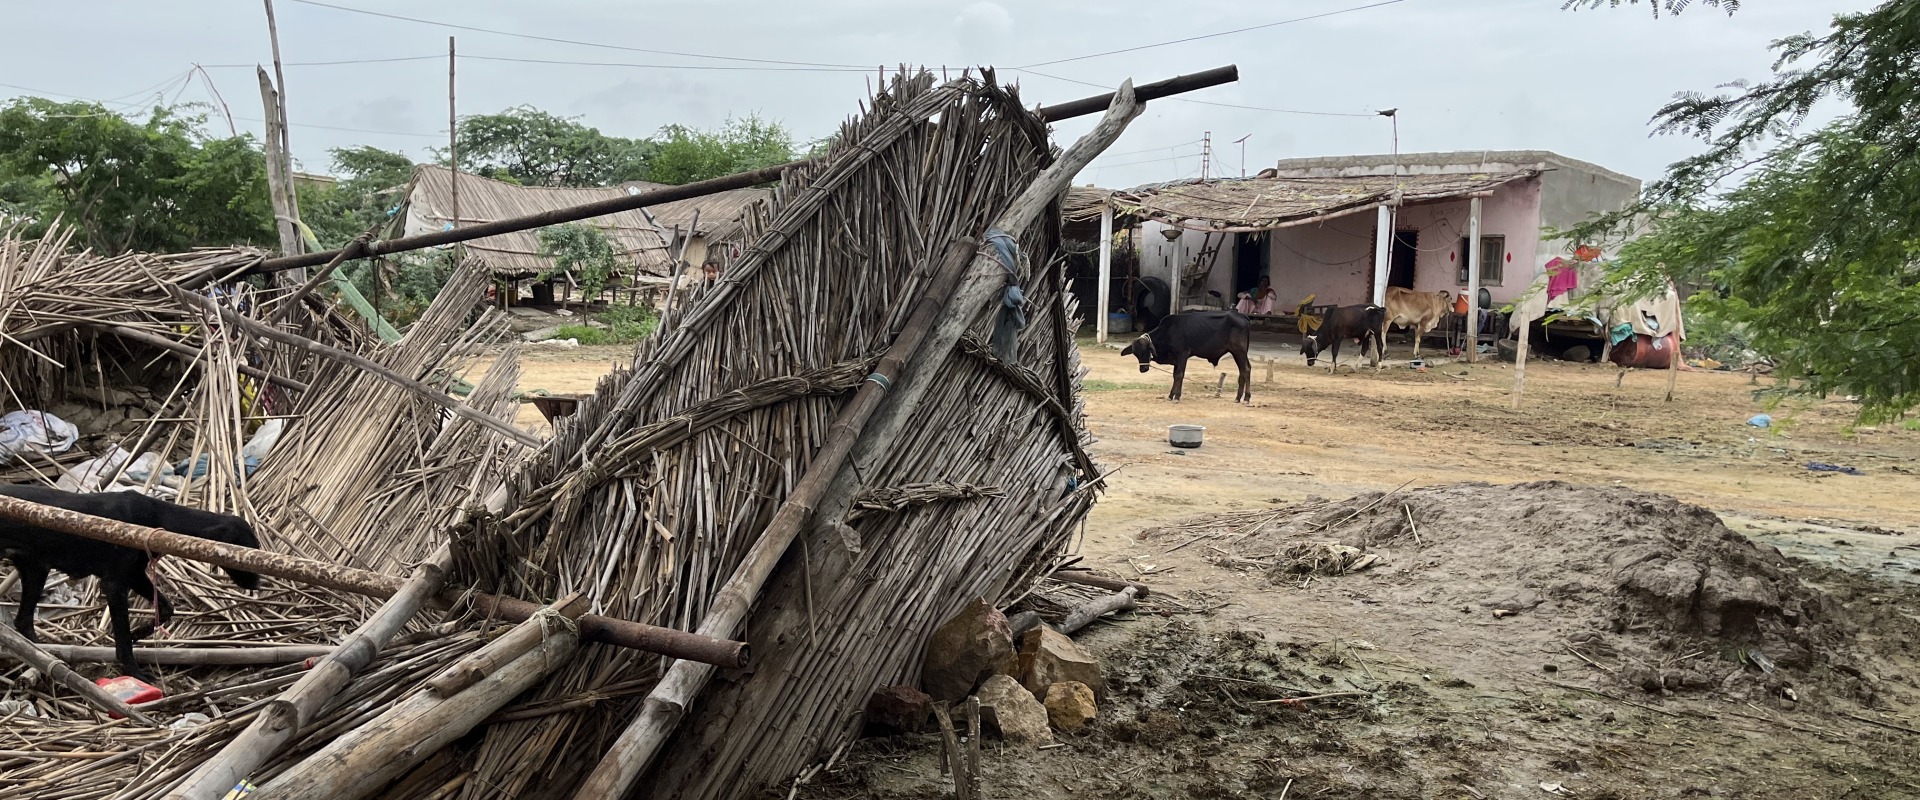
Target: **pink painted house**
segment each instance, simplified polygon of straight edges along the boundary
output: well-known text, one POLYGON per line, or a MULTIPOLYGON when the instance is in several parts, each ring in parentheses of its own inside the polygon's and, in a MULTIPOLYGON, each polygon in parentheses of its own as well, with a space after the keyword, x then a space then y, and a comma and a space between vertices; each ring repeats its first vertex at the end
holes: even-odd
POLYGON ((1108 213, 1116 231, 1137 225, 1138 276, 1108 275, 1110 311, 1129 308, 1142 275, 1166 279, 1179 297, 1175 308, 1232 305, 1238 293, 1252 290, 1264 276, 1271 279, 1277 295, 1276 313, 1289 312, 1310 295, 1316 304, 1377 303, 1387 285, 1460 294, 1473 285, 1486 289, 1495 309, 1518 298, 1551 259, 1567 254, 1569 242, 1543 241, 1543 228, 1566 228, 1595 214, 1620 209, 1640 192, 1640 180, 1546 151, 1492 151, 1289 159, 1253 178, 1182 182, 1114 191, 1077 189, 1068 204, 1069 220, 1088 220, 1108 213), (1480 247, 1478 276, 1467 273, 1476 205, 1480 247))

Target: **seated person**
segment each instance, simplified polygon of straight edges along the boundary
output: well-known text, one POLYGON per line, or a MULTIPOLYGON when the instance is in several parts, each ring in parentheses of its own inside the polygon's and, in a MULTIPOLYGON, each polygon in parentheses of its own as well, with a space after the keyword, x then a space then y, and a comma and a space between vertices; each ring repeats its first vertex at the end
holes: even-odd
POLYGON ((1270 277, 1262 276, 1257 289, 1252 292, 1240 292, 1236 310, 1243 315, 1267 315, 1272 313, 1277 299, 1277 292, 1272 288, 1270 277))

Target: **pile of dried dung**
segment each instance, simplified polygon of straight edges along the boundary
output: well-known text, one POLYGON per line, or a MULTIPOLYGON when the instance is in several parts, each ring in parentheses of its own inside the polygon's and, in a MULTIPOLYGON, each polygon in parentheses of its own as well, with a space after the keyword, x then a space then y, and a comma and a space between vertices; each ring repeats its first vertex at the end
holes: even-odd
MULTIPOLYGON (((1298 580, 1302 565, 1322 576, 1344 573, 1320 568, 1317 553, 1347 552, 1347 563, 1378 556, 1378 563, 1362 575, 1348 570, 1333 583, 1349 587, 1360 581, 1370 596, 1399 612, 1447 621, 1501 619, 1497 646, 1517 656, 1572 653, 1616 681, 1654 692, 1709 691, 1799 704, 1820 693, 1871 701, 1876 684, 1857 645, 1858 626, 1830 592, 1801 579, 1805 567, 1726 528, 1711 511, 1664 496, 1622 488, 1539 482, 1504 486, 1464 483, 1386 494, 1376 493, 1274 513, 1256 529, 1235 537, 1226 564, 1265 566, 1283 586, 1329 586, 1298 580), (1329 540, 1349 549, 1328 550, 1329 540)), ((1878 639, 1909 648, 1919 627, 1908 622, 1878 639)))

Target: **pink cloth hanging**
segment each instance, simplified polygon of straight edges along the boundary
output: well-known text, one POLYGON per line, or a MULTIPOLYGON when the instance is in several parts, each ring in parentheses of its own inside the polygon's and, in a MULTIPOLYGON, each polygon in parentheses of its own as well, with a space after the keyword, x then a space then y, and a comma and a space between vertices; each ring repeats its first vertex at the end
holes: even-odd
POLYGON ((1550 277, 1547 287, 1547 299, 1550 301, 1579 287, 1578 270, 1576 265, 1559 258, 1555 258, 1545 265, 1550 277))

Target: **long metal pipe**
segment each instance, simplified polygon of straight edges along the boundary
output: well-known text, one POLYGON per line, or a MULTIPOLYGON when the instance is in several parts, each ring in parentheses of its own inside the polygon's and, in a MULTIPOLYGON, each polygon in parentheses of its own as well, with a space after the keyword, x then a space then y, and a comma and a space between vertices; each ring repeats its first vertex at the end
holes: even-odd
MULTIPOLYGON (((368 244, 357 257, 370 257, 446 245, 492 236, 577 221, 777 181, 786 170, 814 163, 810 158, 757 170, 513 218, 368 244)), ((1237 66, 1230 65, 1135 87, 1136 99, 1147 101, 1237 81, 1237 66)), ((1108 93, 1040 108, 1037 113, 1049 123, 1106 111, 1114 93, 1108 93)), ((340 250, 270 258, 241 274, 269 273, 327 264, 340 250)))

